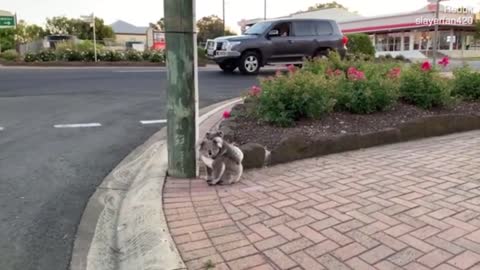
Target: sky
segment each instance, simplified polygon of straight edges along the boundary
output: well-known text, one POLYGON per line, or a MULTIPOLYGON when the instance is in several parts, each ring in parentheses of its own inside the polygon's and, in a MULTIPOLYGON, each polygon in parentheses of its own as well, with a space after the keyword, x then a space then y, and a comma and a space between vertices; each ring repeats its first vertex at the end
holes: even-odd
MULTIPOLYGON (((148 26, 148 22, 154 22, 163 16, 163 0, 138 0, 130 1, 108 0, 3 0, 0 9, 9 11, 17 14, 18 18, 34 24, 44 25, 47 17, 59 16, 76 17, 93 13, 97 16, 103 18, 108 25, 120 19, 138 26, 148 26)), ((363 16, 376 16, 417 10, 428 4, 428 0, 336 0, 341 4, 363 16)), ((264 10, 264 0, 226 0, 226 23, 231 29, 238 31, 239 27, 237 23, 242 19, 262 18, 264 10)), ((283 16, 305 9, 316 3, 325 3, 331 1, 313 0, 267 0, 267 16, 271 18, 283 16)), ((215 15, 222 16, 222 0, 196 0, 197 10, 197 19, 204 16, 215 15)), ((480 8, 480 0, 450 0, 444 4, 456 7, 461 6, 474 7, 477 12, 480 8)))

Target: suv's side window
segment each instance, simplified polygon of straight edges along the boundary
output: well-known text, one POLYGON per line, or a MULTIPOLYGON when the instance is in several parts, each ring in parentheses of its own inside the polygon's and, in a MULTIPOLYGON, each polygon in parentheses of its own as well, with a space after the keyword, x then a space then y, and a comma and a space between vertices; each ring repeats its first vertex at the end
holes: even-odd
POLYGON ((295 36, 315 36, 317 35, 316 26, 314 22, 310 22, 306 21, 308 22, 294 22, 295 36))
POLYGON ((287 22, 283 22, 276 25, 272 30, 277 30, 279 31, 279 35, 280 37, 284 37, 291 36, 291 23, 287 22))
POLYGON ((318 35, 326 35, 331 34, 333 33, 333 29, 332 25, 328 22, 317 22, 316 25, 316 31, 318 35))

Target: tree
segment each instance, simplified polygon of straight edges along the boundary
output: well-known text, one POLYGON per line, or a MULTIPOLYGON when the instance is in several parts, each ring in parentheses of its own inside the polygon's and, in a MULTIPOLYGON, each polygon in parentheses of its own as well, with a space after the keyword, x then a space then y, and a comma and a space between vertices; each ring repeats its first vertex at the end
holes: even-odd
POLYGON ((223 25, 223 20, 215 15, 204 17, 197 21, 198 34, 198 42, 205 42, 209 39, 218 38, 216 37, 227 35, 237 35, 228 29, 226 29, 224 34, 223 25))
MULTIPOLYGON (((46 31, 49 35, 59 34, 66 35, 72 35, 76 36, 80 39, 93 40, 93 28, 90 23, 84 21, 79 19, 71 19, 64 17, 47 18, 46 31)), ((111 27, 104 24, 104 20, 100 18, 95 18, 96 36, 97 40, 102 40, 106 38, 114 38, 114 33, 111 27)))
POLYGON ((19 43, 25 43, 33 41, 39 39, 43 38, 45 36, 45 32, 43 28, 39 26, 34 24, 30 25, 25 22, 26 21, 20 20, 17 25, 15 31, 15 40, 19 43))
POLYGON ((6 50, 14 49, 15 47, 15 40, 14 42, 15 30, 12 28, 6 28, 4 29, 0 29, 0 52, 2 52, 6 50))

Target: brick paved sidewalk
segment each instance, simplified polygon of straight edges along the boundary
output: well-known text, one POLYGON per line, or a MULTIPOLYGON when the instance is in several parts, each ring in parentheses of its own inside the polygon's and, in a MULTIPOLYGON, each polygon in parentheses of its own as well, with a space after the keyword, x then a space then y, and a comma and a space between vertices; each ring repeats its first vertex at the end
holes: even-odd
POLYGON ((301 161, 260 170, 248 171, 239 185, 210 187, 202 180, 168 180, 164 192, 164 207, 170 229, 178 248, 189 269, 371 269, 480 269, 480 131, 346 153, 301 161))

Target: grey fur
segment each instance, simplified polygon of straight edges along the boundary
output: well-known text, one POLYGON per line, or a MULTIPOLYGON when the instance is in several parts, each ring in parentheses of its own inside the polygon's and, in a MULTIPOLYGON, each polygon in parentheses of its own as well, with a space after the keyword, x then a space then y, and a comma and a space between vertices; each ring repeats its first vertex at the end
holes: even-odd
POLYGON ((207 181, 210 185, 223 184, 233 184, 239 181, 243 173, 243 164, 242 166, 243 155, 242 151, 237 147, 224 141, 222 131, 214 133, 207 133, 206 138, 200 145, 200 152, 202 160, 206 166, 207 172, 207 181))

